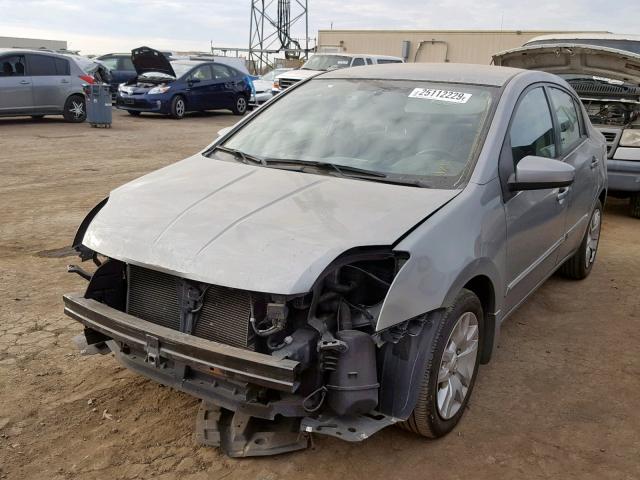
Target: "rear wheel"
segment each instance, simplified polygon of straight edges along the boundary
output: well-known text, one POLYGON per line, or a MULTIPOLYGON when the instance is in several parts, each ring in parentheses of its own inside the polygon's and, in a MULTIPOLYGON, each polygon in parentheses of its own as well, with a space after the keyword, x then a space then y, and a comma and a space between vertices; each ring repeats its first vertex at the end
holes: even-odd
POLYGON ((585 278, 589 275, 595 260, 599 241, 602 217, 602 206, 600 201, 597 200, 586 231, 578 251, 560 267, 560 273, 568 278, 579 280, 585 278))
POLYGON ((181 119, 185 116, 186 110, 186 106, 185 99, 181 96, 176 96, 171 100, 170 112, 171 116, 175 119, 181 119))
POLYGON ((135 117, 140 116, 140 114, 141 112, 133 110, 127 110, 128 114, 135 117))
POLYGON ((640 192, 636 192, 638 193, 633 193, 630 198, 630 207, 629 212, 632 217, 636 218, 640 218, 640 192))
POLYGON ((235 100, 234 106, 232 110, 235 115, 240 115, 240 116, 245 114, 248 108, 248 102, 246 97, 242 95, 238 95, 235 100))
POLYGON ((65 121, 75 123, 80 123, 86 121, 86 109, 85 98, 81 95, 72 95, 66 100, 64 108, 63 114, 65 121))
POLYGON ((420 389, 418 401, 411 415, 401 426, 417 434, 431 438, 441 437, 453 430, 461 418, 471 395, 477 374, 480 356, 479 347, 484 331, 483 312, 481 302, 473 292, 463 289, 455 300, 453 305, 447 309, 438 329, 430 352, 426 359, 427 365, 420 389))

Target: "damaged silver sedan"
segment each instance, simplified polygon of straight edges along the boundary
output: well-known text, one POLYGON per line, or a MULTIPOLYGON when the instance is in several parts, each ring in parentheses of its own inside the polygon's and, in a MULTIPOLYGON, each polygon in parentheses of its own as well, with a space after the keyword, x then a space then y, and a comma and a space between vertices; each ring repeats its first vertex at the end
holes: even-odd
POLYGON ((386 426, 397 424, 425 437, 441 437, 454 429, 466 409, 480 365, 489 361, 502 323, 555 269, 576 280, 587 277, 595 261, 606 189, 605 145, 574 93, 562 79, 546 73, 497 67, 407 64, 337 70, 299 83, 233 127, 200 153, 116 189, 90 212, 80 227, 73 244, 83 260, 92 260, 98 266, 92 274, 75 265, 71 269, 90 280, 85 293, 64 295, 65 313, 85 326, 83 341, 95 352, 111 352, 130 370, 203 399, 196 426, 201 443, 220 446, 231 456, 267 455, 305 448, 312 433, 330 435, 348 441, 362 441, 386 426))

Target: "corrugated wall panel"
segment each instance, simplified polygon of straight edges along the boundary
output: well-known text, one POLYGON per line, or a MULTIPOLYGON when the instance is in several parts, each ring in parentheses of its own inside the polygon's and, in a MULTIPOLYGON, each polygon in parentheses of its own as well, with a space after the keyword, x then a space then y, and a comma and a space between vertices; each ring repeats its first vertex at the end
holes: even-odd
POLYGON ((421 31, 409 30, 405 31, 391 30, 319 30, 318 35, 318 47, 339 47, 347 53, 363 53, 401 56, 402 43, 405 39, 411 42, 409 62, 445 61, 460 63, 486 64, 490 63, 492 54, 502 50, 519 47, 536 36, 557 33, 577 33, 562 31, 421 31))

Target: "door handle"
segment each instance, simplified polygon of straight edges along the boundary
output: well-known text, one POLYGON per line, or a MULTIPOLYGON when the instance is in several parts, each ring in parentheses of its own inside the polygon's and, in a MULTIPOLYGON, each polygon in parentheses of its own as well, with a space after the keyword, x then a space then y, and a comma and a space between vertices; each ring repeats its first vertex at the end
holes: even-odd
POLYGON ((64 84, 69 83, 69 81, 65 79, 63 79, 62 78, 61 83, 66 83, 64 84))
POLYGON ((23 85, 27 85, 31 83, 30 82, 26 80, 21 80, 19 83, 23 85))
POLYGON ((599 165, 600 161, 597 157, 593 156, 591 161, 590 168, 593 169, 597 167, 599 165))
POLYGON ((563 201, 569 193, 570 191, 570 187, 564 187, 560 189, 557 195, 557 201, 560 203, 564 202, 563 201))

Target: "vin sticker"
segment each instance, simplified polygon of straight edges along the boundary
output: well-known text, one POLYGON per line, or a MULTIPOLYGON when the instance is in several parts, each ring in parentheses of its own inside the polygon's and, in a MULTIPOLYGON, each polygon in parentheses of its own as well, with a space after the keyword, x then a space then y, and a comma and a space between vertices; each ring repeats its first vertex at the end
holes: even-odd
POLYGON ((457 103, 465 103, 472 97, 471 93, 458 92, 445 90, 424 88, 416 88, 409 94, 409 98, 416 98, 434 100, 457 103))

